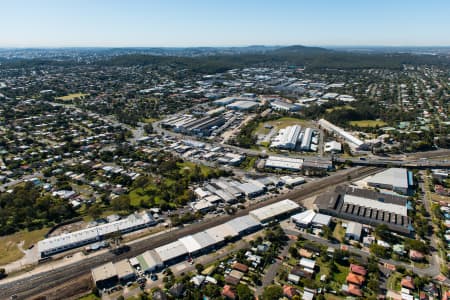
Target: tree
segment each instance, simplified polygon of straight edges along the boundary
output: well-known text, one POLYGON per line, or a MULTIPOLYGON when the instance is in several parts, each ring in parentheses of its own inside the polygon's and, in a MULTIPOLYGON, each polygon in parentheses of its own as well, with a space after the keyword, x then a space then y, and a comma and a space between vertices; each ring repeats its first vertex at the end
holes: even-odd
POLYGON ((283 298, 283 291, 281 287, 277 285, 270 285, 266 287, 265 287, 262 295, 262 299, 265 300, 276 300, 281 298, 282 296, 283 298))
POLYGON ((126 211, 130 209, 130 199, 128 195, 122 195, 120 196, 115 198, 111 200, 111 205, 114 210, 119 211, 126 211))
POLYGON ((144 127, 143 128, 147 135, 148 134, 152 134, 153 132, 153 127, 151 123, 144 125, 144 127))
POLYGON ((236 288, 237 294, 239 298, 239 300, 253 300, 254 298, 253 292, 250 289, 247 285, 242 284, 238 284, 236 288))
POLYGON ((6 270, 4 268, 0 268, 0 279, 4 278, 5 276, 6 278, 7 273, 6 275, 6 270))
POLYGON ((196 269, 199 274, 204 270, 204 266, 200 263, 197 263, 195 266, 196 269))
POLYGON ((102 214, 102 210, 99 204, 95 204, 89 207, 88 211, 88 215, 92 217, 94 220, 99 218, 101 215, 102 214))

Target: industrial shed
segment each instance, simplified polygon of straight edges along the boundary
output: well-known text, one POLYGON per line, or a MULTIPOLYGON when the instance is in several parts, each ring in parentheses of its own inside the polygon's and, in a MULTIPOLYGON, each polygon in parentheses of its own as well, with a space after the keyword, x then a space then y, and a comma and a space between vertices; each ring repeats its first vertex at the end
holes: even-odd
POLYGON ((255 231, 259 229, 261 225, 259 221, 252 217, 247 215, 248 216, 239 217, 229 221, 227 223, 232 229, 240 235, 244 235, 255 231))
POLYGON ((160 247, 154 249, 161 259, 162 262, 167 265, 175 263, 180 261, 184 259, 188 255, 188 251, 184 245, 181 241, 177 240, 177 241, 170 243, 160 247))
POLYGON ((115 263, 115 266, 119 281, 123 284, 134 281, 136 279, 136 275, 130 263, 127 259, 125 259, 115 263))
POLYGON ((393 231, 406 235, 410 235, 413 230, 410 219, 407 214, 408 206, 408 199, 404 197, 376 192, 371 190, 359 189, 352 187, 339 186, 335 188, 334 192, 321 195, 316 199, 315 204, 319 208, 319 212, 341 218, 373 226, 381 224, 385 224, 393 231))
POLYGON ((208 234, 210 236, 217 242, 215 243, 223 243, 227 237, 231 238, 235 238, 240 234, 227 223, 225 223, 205 230, 208 234))
POLYGON ((161 259, 157 253, 153 250, 149 250, 151 251, 147 251, 140 255, 136 257, 137 260, 142 271, 146 273, 151 273, 156 271, 162 268, 164 265, 161 259))
POLYGON ((115 267, 113 263, 111 262, 110 262, 105 264, 98 267, 92 269, 91 272, 93 280, 95 284, 98 289, 106 289, 114 286, 118 284, 118 275, 115 267))
POLYGON ((300 208, 300 206, 291 200, 286 199, 279 202, 251 211, 249 214, 251 216, 262 223, 268 222, 278 217, 283 217, 289 214, 294 212, 300 208))
POLYGON ((91 243, 99 240, 106 235, 115 232, 125 233, 140 229, 148 226, 152 226, 156 224, 156 222, 150 214, 146 212, 138 214, 132 214, 125 218, 117 221, 104 224, 97 226, 84 229, 74 232, 52 237, 42 240, 37 243, 38 250, 42 258, 43 257, 47 256, 91 243))

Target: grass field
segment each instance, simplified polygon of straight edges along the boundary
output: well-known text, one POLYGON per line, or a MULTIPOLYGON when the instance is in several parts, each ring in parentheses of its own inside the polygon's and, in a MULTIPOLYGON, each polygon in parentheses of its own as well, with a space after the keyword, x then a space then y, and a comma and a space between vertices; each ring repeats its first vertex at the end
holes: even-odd
POLYGON ((354 110, 355 108, 349 105, 346 105, 342 106, 338 106, 326 109, 326 113, 330 113, 337 110, 342 110, 346 109, 351 110, 349 109, 354 110))
POLYGON ((300 125, 303 127, 312 125, 311 124, 311 122, 307 120, 289 117, 284 117, 279 119, 265 122, 261 122, 256 129, 254 133, 255 134, 267 134, 269 133, 271 129, 267 128, 265 128, 266 125, 270 125, 274 128, 278 130, 285 127, 295 125, 300 125))
POLYGON ((43 229, 32 231, 31 232, 25 231, 18 232, 14 234, 2 237, 0 237, 0 265, 4 265, 15 261, 23 257, 24 254, 20 251, 17 245, 19 242, 24 241, 23 249, 26 249, 38 241, 42 239, 49 229, 44 227, 43 229))
POLYGON ((344 240, 345 234, 345 230, 342 226, 342 224, 338 222, 335 227, 332 234, 333 237, 341 242, 344 240))
POLYGON ((77 299, 79 300, 100 300, 101 298, 93 294, 89 294, 80 298, 77 299))
POLYGON ((90 94, 80 93, 73 93, 65 96, 57 97, 56 99, 60 100, 67 101, 73 100, 77 98, 81 98, 89 95, 90 94))
POLYGON ((379 120, 361 120, 359 121, 349 121, 350 125, 364 128, 380 126, 379 127, 385 126, 388 124, 383 121, 379 120))

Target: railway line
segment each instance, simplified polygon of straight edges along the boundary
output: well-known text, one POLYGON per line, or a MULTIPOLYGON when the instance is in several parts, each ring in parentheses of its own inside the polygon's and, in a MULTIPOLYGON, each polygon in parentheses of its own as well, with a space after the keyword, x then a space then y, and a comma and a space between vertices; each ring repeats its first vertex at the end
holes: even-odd
POLYGON ((358 167, 350 169, 344 170, 327 177, 305 184, 301 188, 265 201, 257 203, 239 211, 233 215, 227 215, 197 223, 181 228, 174 230, 168 234, 153 236, 141 241, 132 244, 129 251, 116 255, 110 252, 89 257, 80 262, 74 263, 48 271, 22 278, 6 283, 0 285, 0 299, 7 299, 15 294, 16 299, 26 299, 46 291, 68 283, 76 278, 88 276, 91 268, 98 266, 109 261, 115 262, 127 258, 136 256, 147 250, 155 248, 174 241, 181 237, 198 232, 202 231, 208 228, 213 227, 228 221, 234 218, 248 214, 252 210, 268 205, 287 198, 300 203, 303 200, 316 195, 336 185, 344 183, 350 179, 353 180, 374 174, 381 169, 374 167, 358 167))

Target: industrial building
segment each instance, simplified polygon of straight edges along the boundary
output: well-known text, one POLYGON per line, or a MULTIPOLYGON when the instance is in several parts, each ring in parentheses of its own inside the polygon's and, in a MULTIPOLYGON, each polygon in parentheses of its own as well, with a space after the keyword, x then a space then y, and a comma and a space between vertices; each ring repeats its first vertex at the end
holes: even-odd
POLYGON ((67 233, 45 239, 38 242, 37 247, 41 257, 43 257, 51 255, 101 240, 106 235, 116 232, 125 233, 137 230, 146 227, 155 225, 156 223, 151 214, 145 212, 132 214, 125 218, 117 221, 96 226, 69 233, 67 233))
POLYGON ((139 269, 146 273, 151 273, 159 271, 165 266, 177 263, 187 258, 203 254, 211 251, 227 243, 227 242, 254 232, 261 228, 262 224, 278 218, 283 218, 300 209, 300 206, 291 200, 287 199, 258 209, 253 210, 247 215, 233 219, 225 223, 194 234, 180 238, 175 241, 148 251, 129 260, 118 261, 115 265, 111 263, 92 269, 92 277, 98 288, 109 288, 119 283, 127 283, 133 280, 135 274, 132 267, 139 269))
POLYGON ((136 261, 137 260, 142 271, 146 273, 152 273, 163 268, 164 264, 159 256, 154 250, 149 250, 151 251, 147 251, 140 255, 136 257, 136 261))
POLYGON ((295 149, 301 132, 301 126, 297 125, 292 125, 294 126, 289 126, 280 130, 277 136, 275 136, 271 143, 270 147, 275 148, 293 150, 295 149))
POLYGON ((226 105, 227 108, 232 110, 243 111, 247 111, 252 110, 258 107, 259 105, 259 103, 254 101, 245 101, 239 100, 241 101, 236 101, 230 104, 226 105))
POLYGON ((311 128, 306 128, 306 129, 303 135, 300 148, 303 151, 309 151, 311 148, 311 142, 313 133, 313 129, 311 128))
POLYGON ((276 100, 270 103, 272 109, 277 110, 293 112, 300 110, 300 106, 286 102, 278 100, 276 100))
POLYGON ((111 262, 110 262, 105 264, 98 267, 92 269, 91 272, 92 278, 97 288, 101 290, 102 289, 107 289, 112 287, 118 284, 119 282, 118 275, 115 267, 113 263, 111 262))
POLYGON ((299 171, 302 169, 303 165, 303 159, 286 157, 274 156, 270 156, 266 159, 265 166, 266 168, 283 169, 294 171, 299 171))
POLYGON ((236 100, 236 97, 227 97, 213 101, 213 104, 220 106, 225 106, 229 104, 230 104, 236 100))
POLYGON ((345 238, 351 240, 360 241, 362 232, 362 224, 355 222, 348 222, 347 225, 345 236, 345 238))
POLYGON ((385 194, 370 190, 357 189, 353 187, 337 186, 333 193, 324 194, 318 197, 315 203, 319 207, 319 212, 345 219, 373 226, 381 224, 386 224, 391 230, 402 234, 409 235, 413 230, 410 219, 407 214, 408 206, 408 201, 406 198, 389 194, 385 194))
POLYGON ((212 132, 216 128, 223 125, 226 121, 222 115, 214 116, 210 115, 200 118, 196 118, 191 115, 178 115, 164 120, 161 124, 163 128, 169 128, 176 132, 179 132, 190 135, 209 136, 212 132))
POLYGON ((411 187, 414 185, 412 172, 404 168, 390 168, 382 172, 376 174, 366 180, 367 184, 370 186, 378 188, 383 189, 391 190, 400 194, 409 195, 411 191, 411 187))
POLYGON ((320 119, 318 122, 321 127, 329 132, 333 133, 347 142, 352 149, 357 150, 368 150, 370 146, 363 141, 358 138, 347 132, 343 129, 335 125, 324 119, 320 119))
POLYGON ((291 200, 286 199, 279 202, 251 211, 249 214, 252 218, 253 217, 262 223, 266 223, 271 221, 277 218, 282 218, 288 214, 292 213, 300 209, 299 205, 291 200))
POLYGON ((307 210, 300 213, 291 216, 291 221, 296 224, 296 226, 304 228, 306 228, 310 226, 314 227, 318 227, 329 226, 329 225, 331 221, 331 216, 318 213, 317 213, 313 210, 307 210))
POLYGON ((179 240, 176 241, 154 249, 156 253, 160 258, 162 262, 166 265, 173 264, 178 262, 182 260, 188 256, 188 251, 183 243, 179 240))
POLYGON ((118 279, 121 284, 127 284, 128 282, 132 282, 136 280, 136 275, 130 263, 127 259, 124 259, 114 264, 117 273, 118 279))

